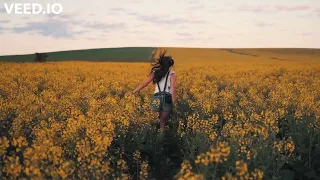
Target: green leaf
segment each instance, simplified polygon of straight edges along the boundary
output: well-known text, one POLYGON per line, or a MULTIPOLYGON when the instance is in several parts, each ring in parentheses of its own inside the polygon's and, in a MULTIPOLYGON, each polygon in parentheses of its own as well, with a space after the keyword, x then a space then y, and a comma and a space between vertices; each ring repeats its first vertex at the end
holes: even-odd
POLYGON ((311 171, 308 171, 305 175, 309 178, 311 179, 317 177, 317 175, 315 171, 313 170, 309 170, 311 171))
POLYGON ((293 180, 294 176, 294 172, 290 170, 286 169, 281 171, 281 176, 283 180, 293 180))

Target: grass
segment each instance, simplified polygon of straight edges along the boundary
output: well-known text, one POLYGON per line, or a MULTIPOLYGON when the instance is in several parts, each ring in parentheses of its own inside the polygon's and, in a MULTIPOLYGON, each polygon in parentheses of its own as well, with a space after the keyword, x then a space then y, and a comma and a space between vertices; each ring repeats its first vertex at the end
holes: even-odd
MULTIPOLYGON (((153 53, 156 48, 148 47, 129 47, 127 48, 105 48, 97 49, 75 50, 64 51, 52 52, 47 52, 48 57, 48 61, 82 61, 105 62, 109 61, 118 62, 148 62, 153 53)), ((0 61, 19 62, 33 62, 36 54, 26 54, 24 55, 20 55, 0 56, 0 61)))

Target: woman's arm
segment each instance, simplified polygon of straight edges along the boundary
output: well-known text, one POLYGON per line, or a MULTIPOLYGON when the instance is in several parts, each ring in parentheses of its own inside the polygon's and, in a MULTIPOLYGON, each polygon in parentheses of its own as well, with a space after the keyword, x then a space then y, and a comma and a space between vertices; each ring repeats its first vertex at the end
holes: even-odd
POLYGON ((177 99, 176 94, 176 75, 174 72, 171 76, 170 83, 171 90, 173 101, 173 105, 176 101, 176 97, 177 99))
POLYGON ((135 90, 131 91, 131 93, 135 93, 138 92, 145 87, 153 80, 153 75, 154 77, 153 73, 147 78, 149 79, 147 79, 140 84, 135 90))

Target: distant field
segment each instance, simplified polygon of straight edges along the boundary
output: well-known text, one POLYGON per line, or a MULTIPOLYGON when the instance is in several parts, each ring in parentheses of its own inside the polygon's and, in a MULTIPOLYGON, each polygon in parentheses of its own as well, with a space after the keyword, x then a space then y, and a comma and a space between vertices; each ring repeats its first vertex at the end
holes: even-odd
MULTIPOLYGON (((308 62, 319 61, 320 57, 320 49, 298 49, 290 48, 286 49, 276 48, 270 48, 244 49, 233 49, 193 48, 173 48, 167 47, 168 54, 172 55, 176 62, 183 63, 202 63, 206 62, 210 63, 215 62, 241 62, 245 61, 258 62, 264 61, 273 62, 301 62, 299 61, 308 62)), ((154 52, 156 51, 156 57, 163 48, 141 47, 133 47, 131 48, 104 48, 98 49, 76 50, 53 52, 48 53, 48 61, 81 61, 104 62, 149 62, 154 52)), ((34 61, 35 55, 33 54, 29 54, 25 55, 0 56, 0 61, 19 62, 30 62, 34 61)))
MULTIPOLYGON (((272 62, 301 62, 299 61, 308 62, 320 61, 320 49, 276 49, 268 48, 248 49, 221 49, 199 48, 167 48, 167 54, 172 55, 176 62, 183 63, 200 63, 210 62, 208 63, 217 62, 244 62, 242 61, 259 62, 263 61, 272 62)), ((156 53, 156 57, 160 51, 165 48, 159 48, 156 53)))
MULTIPOLYGON (((98 49, 76 50, 65 51, 53 52, 47 52, 49 62, 50 61, 93 61, 102 62, 106 61, 121 62, 125 62, 129 61, 136 62, 148 62, 150 57, 151 57, 155 48, 149 47, 143 48, 145 47, 133 47, 131 48, 104 48, 98 49)), ((0 56, 0 61, 19 62, 32 62, 35 58, 35 54, 27 54, 24 55, 0 56)))

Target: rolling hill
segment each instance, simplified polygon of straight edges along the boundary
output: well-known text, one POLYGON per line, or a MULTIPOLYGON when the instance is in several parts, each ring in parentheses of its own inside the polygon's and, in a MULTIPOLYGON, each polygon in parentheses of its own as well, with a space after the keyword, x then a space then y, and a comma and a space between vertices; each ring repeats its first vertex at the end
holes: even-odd
MULTIPOLYGON (((76 50, 64 51, 50 52, 46 52, 48 56, 48 61, 91 61, 96 62, 94 61, 101 62, 105 61, 122 62, 120 61, 126 62, 130 61, 135 62, 148 62, 153 53, 156 48, 148 47, 127 47, 125 48, 108 48, 94 49, 76 50)), ((17 62, 33 62, 35 58, 35 54, 28 54, 24 55, 20 55, 0 56, 0 61, 17 62)))
MULTIPOLYGON (((125 47, 123 48, 105 48, 95 49, 75 50, 51 52, 47 52, 48 57, 48 61, 60 62, 61 61, 80 61, 103 62, 150 62, 151 58, 155 55, 157 56, 160 51, 164 48, 168 50, 168 54, 173 56, 174 59, 180 63, 184 62, 185 63, 209 62, 210 63, 218 61, 251 61, 249 60, 257 61, 266 60, 271 62, 276 61, 290 61, 294 62, 299 61, 316 61, 320 60, 320 49, 294 48, 208 48, 164 47, 159 48, 149 47, 125 47)), ((0 56, 0 61, 13 62, 33 62, 35 58, 35 54, 28 54, 24 55, 20 55, 0 56)))

